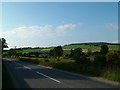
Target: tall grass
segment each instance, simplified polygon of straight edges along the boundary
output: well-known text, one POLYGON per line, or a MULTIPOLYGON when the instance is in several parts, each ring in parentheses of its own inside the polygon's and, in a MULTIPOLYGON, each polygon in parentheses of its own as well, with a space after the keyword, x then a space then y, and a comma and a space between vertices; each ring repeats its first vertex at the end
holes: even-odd
POLYGON ((116 68, 115 66, 111 68, 110 67, 106 67, 103 71, 102 73, 102 77, 104 77, 110 80, 116 81, 120 82, 120 67, 119 69, 116 65, 116 68))

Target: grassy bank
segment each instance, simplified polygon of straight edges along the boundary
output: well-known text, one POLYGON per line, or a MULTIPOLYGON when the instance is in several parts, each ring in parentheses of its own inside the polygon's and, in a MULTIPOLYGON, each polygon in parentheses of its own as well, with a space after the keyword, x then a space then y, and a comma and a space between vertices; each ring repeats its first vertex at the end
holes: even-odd
POLYGON ((96 68, 91 64, 87 65, 89 64, 78 64, 74 62, 75 61, 69 58, 60 59, 59 61, 59 59, 51 58, 35 58, 21 57, 23 58, 19 58, 18 60, 27 62, 36 64, 41 65, 48 66, 59 69, 72 72, 78 73, 86 75, 94 76, 99 77, 103 77, 109 80, 116 81, 120 82, 120 68, 116 67, 111 67, 113 68, 107 67, 106 67, 103 69, 99 69, 99 70, 96 68))
POLYGON ((2 64, 2 87, 3 89, 10 88, 14 88, 13 82, 9 73, 6 67, 4 61, 2 64))

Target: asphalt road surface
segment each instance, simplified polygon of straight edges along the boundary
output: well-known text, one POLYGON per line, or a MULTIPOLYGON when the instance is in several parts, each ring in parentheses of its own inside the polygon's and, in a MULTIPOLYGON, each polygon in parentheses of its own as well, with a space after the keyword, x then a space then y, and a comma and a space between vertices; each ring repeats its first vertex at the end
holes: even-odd
POLYGON ((100 81, 96 80, 93 80, 80 75, 67 72, 60 70, 49 68, 41 66, 40 66, 33 64, 20 61, 16 61, 9 59, 4 59, 4 61, 13 80, 15 85, 15 88, 118 88, 118 85, 116 85, 100 81))

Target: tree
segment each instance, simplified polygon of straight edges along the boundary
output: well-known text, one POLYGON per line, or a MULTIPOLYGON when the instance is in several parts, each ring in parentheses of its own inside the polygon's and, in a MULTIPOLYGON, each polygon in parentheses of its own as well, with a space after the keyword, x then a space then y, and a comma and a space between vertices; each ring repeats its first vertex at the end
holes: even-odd
POLYGON ((111 65, 119 65, 120 63, 120 57, 118 53, 119 52, 113 51, 111 51, 106 54, 107 60, 107 62, 111 65))
POLYGON ((54 55, 53 50, 50 50, 50 51, 49 55, 52 56, 54 55))
POLYGON ((7 53, 8 57, 9 56, 15 55, 15 57, 17 53, 16 50, 12 49, 10 49, 7 53))
POLYGON ((35 52, 34 51, 35 57, 39 57, 39 52, 35 52))
POLYGON ((106 55, 101 55, 97 54, 99 55, 95 55, 94 62, 93 63, 95 67, 101 69, 106 66, 107 62, 106 59, 106 55))
POLYGON ((6 41, 4 38, 1 38, 0 40, 2 43, 2 52, 4 48, 8 48, 6 41))
POLYGON ((74 50, 71 49, 70 57, 73 57, 74 55, 74 50))
POLYGON ((22 55, 25 57, 28 55, 25 53, 22 55))
POLYGON ((80 60, 80 58, 82 54, 82 49, 80 48, 76 48, 73 53, 73 57, 76 61, 77 62, 81 61, 80 60))
POLYGON ((63 50, 61 46, 58 46, 54 48, 53 51, 55 57, 59 57, 63 55, 63 50))
POLYGON ((107 45, 102 45, 101 47, 101 51, 99 51, 103 54, 106 54, 107 53, 109 49, 107 45))

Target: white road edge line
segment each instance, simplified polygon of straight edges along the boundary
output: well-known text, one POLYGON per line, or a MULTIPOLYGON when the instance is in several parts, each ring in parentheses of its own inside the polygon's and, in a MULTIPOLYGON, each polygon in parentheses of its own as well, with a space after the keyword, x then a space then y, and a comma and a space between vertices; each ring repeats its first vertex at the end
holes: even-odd
POLYGON ((31 70, 33 70, 31 68, 25 66, 23 67, 31 70))
POLYGON ((46 77, 59 83, 61 83, 61 82, 57 80, 46 75, 42 73, 38 72, 35 72, 46 77))

